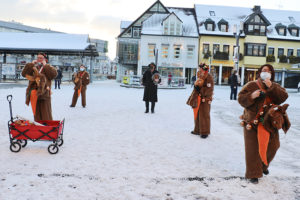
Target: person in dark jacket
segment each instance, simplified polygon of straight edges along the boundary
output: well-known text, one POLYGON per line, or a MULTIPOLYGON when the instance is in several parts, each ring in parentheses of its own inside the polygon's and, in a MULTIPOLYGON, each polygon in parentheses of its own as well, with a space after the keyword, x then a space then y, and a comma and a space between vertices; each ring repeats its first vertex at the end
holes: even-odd
POLYGON ((191 83, 191 87, 194 87, 194 84, 196 80, 196 75, 194 75, 193 77, 192 75, 191 83))
POLYGON ((229 80, 231 88, 230 99, 230 100, 235 99, 233 100, 237 100, 237 95, 238 83, 238 79, 237 72, 238 71, 234 70, 232 75, 231 75, 229 80))
POLYGON ((56 88, 60 89, 61 80, 63 75, 62 76, 62 72, 58 66, 57 68, 57 75, 55 79, 55 89, 58 89, 56 88))
POLYGON ((156 65, 153 63, 152 63, 148 65, 149 69, 147 69, 143 75, 142 82, 142 83, 144 86, 144 92, 143 101, 145 101, 146 109, 145 113, 149 113, 149 102, 151 102, 151 113, 154 113, 155 104, 157 101, 157 83, 158 85, 161 81, 160 75, 156 69, 156 65))

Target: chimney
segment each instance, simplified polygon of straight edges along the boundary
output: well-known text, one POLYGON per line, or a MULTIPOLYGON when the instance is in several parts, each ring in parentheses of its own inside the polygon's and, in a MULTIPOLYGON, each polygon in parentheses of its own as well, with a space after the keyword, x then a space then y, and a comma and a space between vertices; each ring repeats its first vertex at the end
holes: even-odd
POLYGON ((261 7, 257 5, 255 5, 253 9, 252 8, 253 12, 257 13, 261 13, 261 7))

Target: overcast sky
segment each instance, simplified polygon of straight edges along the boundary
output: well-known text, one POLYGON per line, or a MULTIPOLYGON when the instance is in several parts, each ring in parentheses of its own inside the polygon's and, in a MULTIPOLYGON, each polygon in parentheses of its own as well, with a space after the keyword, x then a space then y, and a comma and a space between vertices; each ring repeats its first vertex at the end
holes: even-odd
MULTIPOLYGON (((130 21, 134 20, 138 17, 149 7, 156 1, 154 0, 0 0, 0 20, 9 21, 13 20, 28 25, 43 28, 49 28, 53 30, 70 33, 84 34, 88 34, 92 37, 109 41, 109 56, 112 60, 116 54, 116 37, 118 36, 120 29, 120 21, 125 20, 130 21)), ((262 8, 292 10, 300 10, 300 0, 294 0, 223 0, 160 0, 167 7, 192 7, 196 4, 223 5, 230 6, 252 7, 255 5, 261 5, 262 8)))

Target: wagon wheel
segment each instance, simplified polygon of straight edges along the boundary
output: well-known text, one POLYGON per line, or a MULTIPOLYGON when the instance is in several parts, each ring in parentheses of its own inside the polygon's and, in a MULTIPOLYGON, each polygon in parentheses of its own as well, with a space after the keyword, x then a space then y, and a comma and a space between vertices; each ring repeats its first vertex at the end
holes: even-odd
POLYGON ((55 144, 50 144, 48 147, 48 151, 50 154, 54 154, 58 153, 59 149, 57 145, 55 144))
POLYGON ((63 145, 64 141, 63 139, 59 137, 57 143, 59 147, 63 145))
POLYGON ((27 144, 27 140, 17 140, 18 143, 24 148, 27 144))
POLYGON ((10 149, 11 151, 16 153, 20 151, 21 149, 21 144, 20 144, 17 142, 12 142, 10 146, 10 149))

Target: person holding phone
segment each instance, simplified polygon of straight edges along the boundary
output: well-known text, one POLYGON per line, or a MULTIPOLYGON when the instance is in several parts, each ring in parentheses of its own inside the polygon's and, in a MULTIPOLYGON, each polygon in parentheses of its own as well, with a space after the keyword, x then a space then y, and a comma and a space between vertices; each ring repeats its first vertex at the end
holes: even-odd
POLYGON ((26 103, 29 107, 29 102, 31 105, 35 121, 44 120, 52 120, 51 96, 51 82, 57 75, 56 69, 49 64, 47 64, 47 59, 46 54, 42 53, 38 53, 37 59, 32 61, 32 63, 27 63, 22 71, 22 76, 29 80, 28 86, 26 92, 26 103))
POLYGON ((238 102, 245 109, 241 118, 243 120, 244 128, 245 155, 246 165, 246 170, 245 177, 255 184, 257 184, 260 177, 269 174, 268 168, 276 153, 280 146, 278 130, 271 132, 267 131, 264 124, 264 115, 267 111, 267 108, 272 105, 279 105, 287 100, 288 94, 284 88, 274 81, 275 73, 273 66, 269 64, 266 64, 261 66, 258 72, 258 79, 247 83, 242 89, 238 95, 238 102))

